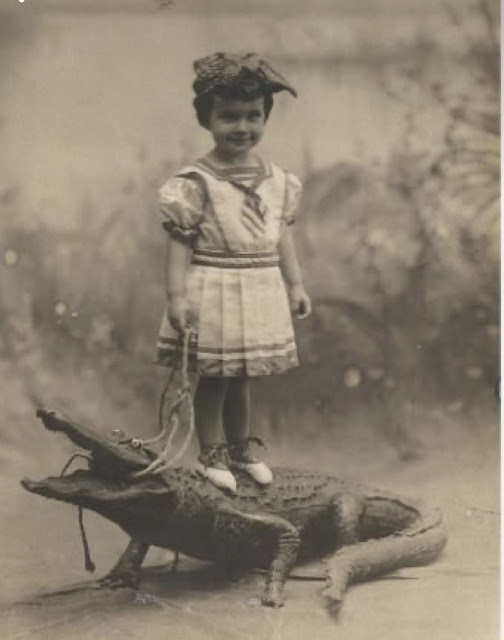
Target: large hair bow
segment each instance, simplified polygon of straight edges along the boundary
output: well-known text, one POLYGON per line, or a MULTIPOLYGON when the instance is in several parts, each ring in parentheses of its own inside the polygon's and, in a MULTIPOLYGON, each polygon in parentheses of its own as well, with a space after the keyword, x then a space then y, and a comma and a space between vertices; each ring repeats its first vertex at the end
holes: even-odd
POLYGON ((194 91, 198 95, 210 92, 217 87, 224 87, 236 85, 248 86, 252 88, 258 84, 262 86, 273 93, 285 90, 296 97, 297 93, 293 86, 266 61, 254 53, 240 54, 231 54, 219 52, 194 61, 193 67, 196 74, 196 78, 193 84, 194 91))

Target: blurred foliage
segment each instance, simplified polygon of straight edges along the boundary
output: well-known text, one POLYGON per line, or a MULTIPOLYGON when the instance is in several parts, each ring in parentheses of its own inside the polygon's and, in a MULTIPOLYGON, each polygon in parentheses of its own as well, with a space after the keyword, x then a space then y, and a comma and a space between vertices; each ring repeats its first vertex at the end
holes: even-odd
POLYGON ((310 321, 298 329, 304 366, 288 383, 279 381, 261 392, 270 392, 281 407, 274 420, 281 423, 283 408, 294 405, 290 415, 306 415, 304 423, 320 426, 344 422, 347 415, 354 416, 363 404, 381 405, 381 431, 390 437, 402 457, 415 456, 421 449, 411 407, 446 402, 458 410, 492 398, 499 372, 499 137, 498 12, 495 2, 479 0, 468 15, 445 7, 454 29, 467 46, 467 56, 457 63, 467 66, 466 87, 454 86, 446 75, 440 77, 430 50, 385 80, 383 86, 390 98, 403 105, 403 132, 398 147, 392 150, 386 162, 374 167, 341 163, 307 177, 296 236, 304 258, 310 291, 314 298, 314 314, 310 321), (445 126, 437 148, 424 148, 420 112, 431 110, 435 103, 445 126), (478 37, 466 34, 466 19, 482 27, 478 37))

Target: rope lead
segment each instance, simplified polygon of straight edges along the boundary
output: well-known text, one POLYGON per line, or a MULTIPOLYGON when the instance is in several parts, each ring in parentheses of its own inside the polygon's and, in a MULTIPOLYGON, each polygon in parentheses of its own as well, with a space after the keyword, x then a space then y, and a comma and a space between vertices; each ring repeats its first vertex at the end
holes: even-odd
MULTIPOLYGON (((90 551, 84 526, 83 521, 83 506, 78 506, 78 515, 79 525, 84 552, 85 566, 86 571, 91 572, 95 571, 96 567, 91 558, 90 551)), ((70 466, 74 459, 79 458, 85 459, 89 462, 93 458, 89 455, 78 452, 73 454, 72 454, 60 473, 60 477, 63 477, 70 466)))
POLYGON ((79 506, 78 508, 79 524, 84 551, 85 565, 85 570, 89 572, 94 572, 96 568, 94 563, 91 558, 89 547, 85 530, 83 522, 83 507, 79 506))
MULTIPOLYGON (((137 478, 150 474, 160 473, 170 466, 184 454, 189 444, 195 429, 194 420, 194 411, 188 372, 188 355, 191 330, 187 329, 184 333, 182 360, 182 380, 177 399, 171 404, 167 423, 171 423, 173 427, 159 456, 146 468, 133 474, 132 477, 137 478), (179 429, 180 419, 180 410, 184 400, 187 401, 189 417, 189 428, 181 448, 170 460, 166 460, 174 438, 179 429)), ((173 369, 161 396, 158 415, 160 431, 156 437, 145 441, 139 438, 130 438, 126 440, 119 441, 119 444, 129 444, 135 448, 140 448, 147 444, 153 444, 163 439, 167 430, 163 417, 164 406, 167 392, 172 383, 175 369, 173 369)), ((78 520, 84 552, 85 570, 89 572, 94 572, 96 568, 91 556, 83 520, 83 507, 78 505, 78 520)), ((81 458, 91 461, 93 456, 77 452, 72 455, 60 473, 60 477, 64 476, 74 459, 81 458)))
POLYGON ((161 452, 146 468, 132 474, 132 478, 140 478, 150 474, 157 474, 162 472, 183 456, 189 445, 195 430, 194 415, 191 386, 188 371, 189 345, 192 331, 188 328, 184 333, 183 340, 181 376, 181 384, 176 398, 168 409, 168 418, 165 423, 163 415, 166 396, 168 390, 171 385, 173 378, 174 368, 161 396, 159 411, 159 434, 152 439, 143 441, 143 446, 158 442, 164 438, 168 429, 166 424, 171 424, 172 428, 161 452), (185 401, 187 405, 189 427, 185 438, 179 451, 169 459, 167 459, 172 446, 173 439, 179 430, 182 406, 185 401))

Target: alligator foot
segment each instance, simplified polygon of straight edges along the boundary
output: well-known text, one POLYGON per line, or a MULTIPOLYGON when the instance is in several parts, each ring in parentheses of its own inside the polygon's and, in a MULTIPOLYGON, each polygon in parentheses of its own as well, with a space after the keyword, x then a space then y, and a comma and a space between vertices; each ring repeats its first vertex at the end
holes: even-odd
POLYGON ((103 588, 115 589, 116 588, 137 588, 139 581, 139 574, 140 568, 149 548, 147 544, 131 539, 126 549, 116 564, 106 576, 97 582, 103 588))
POLYGON ((283 602, 282 594, 280 589, 274 589, 268 588, 265 593, 261 599, 262 605, 267 606, 273 608, 278 608, 283 607, 284 603, 283 602))
MULTIPOLYGON (((230 549, 235 542, 236 535, 246 531, 248 539, 257 545, 257 541, 262 541, 263 548, 271 550, 270 563, 267 573, 266 585, 262 599, 262 605, 273 607, 281 607, 283 601, 282 596, 285 583, 291 569, 295 562, 300 543, 299 533, 295 526, 283 518, 267 514, 253 514, 241 512, 228 506, 224 506, 219 509, 216 521, 215 530, 219 537, 220 547, 217 554, 220 558, 220 563, 230 565, 230 549)), ((236 570, 241 568, 240 562, 232 567, 236 570)))
POLYGON ((331 615, 336 615, 340 611, 343 601, 344 597, 343 593, 340 588, 328 587, 322 593, 325 599, 327 608, 331 615))
POLYGON ((130 572, 117 573, 113 571, 97 581, 100 588, 107 589, 129 588, 134 589, 138 589, 139 579, 138 573, 130 572))
POLYGON ((354 549, 353 545, 342 548, 331 557, 326 560, 326 585, 322 593, 324 597, 330 614, 335 615, 339 612, 344 599, 345 591, 346 591, 351 573, 351 565, 345 559, 345 552, 349 549, 354 549))

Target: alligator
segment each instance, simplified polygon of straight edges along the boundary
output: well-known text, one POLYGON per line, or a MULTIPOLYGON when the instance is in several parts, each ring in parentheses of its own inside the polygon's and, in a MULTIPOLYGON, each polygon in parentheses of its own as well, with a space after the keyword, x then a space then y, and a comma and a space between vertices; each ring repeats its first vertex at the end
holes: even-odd
POLYGON ((54 411, 39 409, 37 415, 48 430, 63 433, 88 453, 88 468, 38 481, 23 479, 21 485, 30 492, 92 510, 118 525, 131 538, 126 549, 110 572, 99 582, 103 587, 137 586, 142 563, 150 546, 168 549, 187 556, 220 564, 234 573, 254 569, 266 570, 266 579, 261 604, 274 607, 282 606, 284 585, 294 564, 324 558, 326 567, 326 581, 323 594, 331 611, 338 611, 348 585, 374 578, 403 567, 423 565, 435 561, 445 545, 446 535, 440 512, 417 501, 351 483, 328 474, 283 468, 274 469, 274 482, 262 488, 245 474, 237 472, 237 493, 232 495, 216 487, 195 471, 180 467, 166 469, 160 473, 142 474, 156 457, 156 452, 137 439, 103 435, 76 424, 54 411))

